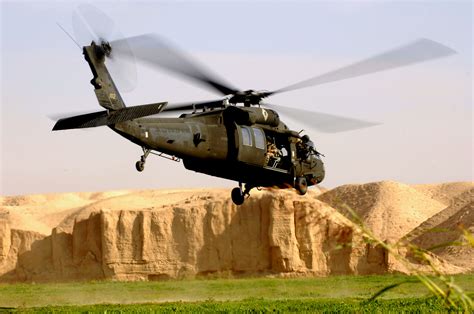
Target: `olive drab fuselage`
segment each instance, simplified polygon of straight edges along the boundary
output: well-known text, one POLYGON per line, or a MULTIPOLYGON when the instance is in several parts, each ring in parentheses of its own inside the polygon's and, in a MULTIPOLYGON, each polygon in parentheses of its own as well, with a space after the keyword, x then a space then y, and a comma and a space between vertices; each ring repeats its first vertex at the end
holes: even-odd
POLYGON ((182 159, 185 167, 190 170, 228 179, 250 184, 254 186, 273 186, 288 187, 293 186, 295 177, 305 176, 309 186, 323 181, 324 175, 324 169, 322 160, 315 154, 310 154, 307 158, 303 159, 298 152, 297 147, 299 140, 298 134, 288 129, 284 123, 279 122, 277 126, 272 126, 264 124, 247 124, 236 121, 235 115, 225 114, 231 111, 239 110, 250 113, 260 113, 265 112, 269 115, 277 115, 273 111, 261 108, 244 108, 230 106, 224 109, 186 115, 176 118, 142 118, 118 124, 110 127, 120 134, 138 145, 182 159), (269 138, 283 152, 278 163, 274 160, 266 158, 269 138))

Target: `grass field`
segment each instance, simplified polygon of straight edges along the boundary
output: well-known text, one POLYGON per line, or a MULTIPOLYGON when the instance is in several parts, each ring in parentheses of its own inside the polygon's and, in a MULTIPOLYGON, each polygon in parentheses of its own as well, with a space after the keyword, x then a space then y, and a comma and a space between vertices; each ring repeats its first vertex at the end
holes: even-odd
MULTIPOLYGON (((206 279, 146 282, 114 282, 108 281, 75 283, 21 284, 0 284, 0 307, 6 310, 33 311, 84 311, 103 312, 131 310, 137 312, 158 311, 233 311, 247 310, 268 311, 278 310, 285 311, 320 311, 324 310, 335 311, 371 311, 375 309, 398 311, 402 309, 410 311, 439 311, 445 309, 442 302, 431 297, 427 289, 413 277, 401 276, 336 276, 338 277, 289 279, 269 278, 224 279, 206 279), (366 302, 370 297, 386 286, 402 282, 409 281, 388 291, 372 302, 366 302)), ((456 283, 472 296, 474 295, 474 275, 461 275, 454 277, 456 283)))
POLYGON ((415 298, 411 299, 403 299, 383 300, 366 303, 356 300, 309 300, 305 299, 301 300, 272 300, 250 299, 238 301, 221 301, 183 302, 116 305, 118 304, 108 304, 77 306, 52 306, 37 308, 23 308, 8 310, 10 312, 30 313, 75 312, 113 313, 128 312, 140 313, 155 312, 169 313, 174 312, 207 313, 224 312, 251 312, 255 313, 286 312, 333 312, 338 313, 342 312, 395 313, 405 312, 428 313, 433 313, 448 312, 456 309, 449 309, 445 307, 442 301, 431 298, 415 298))

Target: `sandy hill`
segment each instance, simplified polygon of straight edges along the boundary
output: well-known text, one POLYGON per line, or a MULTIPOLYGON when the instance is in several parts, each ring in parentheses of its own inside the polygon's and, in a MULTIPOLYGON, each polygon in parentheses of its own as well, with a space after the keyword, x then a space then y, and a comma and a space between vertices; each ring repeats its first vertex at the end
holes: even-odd
MULTIPOLYGON (((443 237, 460 241, 464 239, 456 227, 461 222, 472 231, 472 209, 465 183, 461 184, 410 186, 394 182, 379 182, 360 185, 346 185, 328 191, 313 189, 303 197, 290 190, 273 190, 253 191, 251 196, 242 206, 236 207, 229 198, 229 191, 224 189, 121 191, 98 193, 73 193, 4 197, 0 197, 0 281, 53 281, 96 279, 155 280, 221 273, 246 274, 276 274, 287 276, 384 273, 410 270, 398 267, 396 261, 382 248, 366 242, 359 227, 348 218, 346 206, 352 208, 377 235, 394 241, 405 236, 404 240, 426 246, 426 231, 439 226, 453 231, 443 237), (442 203, 459 204, 451 209, 442 203)), ((442 272, 459 273, 471 268, 472 251, 433 250, 433 257, 442 272), (453 253, 465 263, 456 262, 451 258, 453 253)), ((423 265, 413 264, 412 268, 425 269, 423 265)))
POLYGON ((424 184, 412 185, 412 187, 421 192, 425 194, 431 198, 446 205, 447 206, 451 205, 452 200, 456 197, 467 191, 471 190, 474 186, 474 182, 449 182, 451 183, 429 184, 424 184))
POLYGON ((389 241, 395 242, 424 221, 445 208, 445 205, 413 187, 401 183, 389 181, 382 181, 373 183, 344 185, 331 190, 321 195, 318 199, 329 204, 351 219, 354 219, 353 212, 363 221, 365 225, 373 231, 376 236, 389 241))
POLYGON ((433 252, 455 265, 466 267, 474 272, 474 248, 467 243, 465 236, 466 232, 474 235, 474 188, 472 187, 450 200, 451 205, 426 221, 405 236, 405 240, 409 241, 419 247, 433 252))
POLYGON ((78 209, 95 202, 117 196, 131 193, 131 191, 107 191, 109 192, 77 193, 37 194, 38 195, 16 196, 12 196, 0 197, 0 217, 8 215, 10 223, 17 229, 34 231, 45 234, 50 234, 52 229, 61 221, 68 212, 78 209))

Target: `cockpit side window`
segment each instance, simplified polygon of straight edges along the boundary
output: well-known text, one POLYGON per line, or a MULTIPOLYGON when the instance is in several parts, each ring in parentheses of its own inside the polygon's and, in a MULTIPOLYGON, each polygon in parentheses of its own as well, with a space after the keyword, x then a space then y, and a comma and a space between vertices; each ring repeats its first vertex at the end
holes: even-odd
POLYGON ((265 149, 265 137, 264 133, 261 129, 253 127, 253 131, 255 140, 255 147, 261 149, 265 149))
POLYGON ((252 146, 252 137, 250 131, 248 127, 241 127, 242 140, 242 144, 248 146, 252 146))

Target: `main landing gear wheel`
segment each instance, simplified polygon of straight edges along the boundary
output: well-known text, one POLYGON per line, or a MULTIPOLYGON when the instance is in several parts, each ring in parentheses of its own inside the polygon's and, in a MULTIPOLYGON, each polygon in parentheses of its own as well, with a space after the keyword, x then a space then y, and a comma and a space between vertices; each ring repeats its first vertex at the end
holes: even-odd
POLYGON ((298 192, 301 195, 305 195, 307 191, 308 187, 307 181, 305 177, 303 176, 301 177, 296 178, 295 183, 295 188, 298 192))
POLYGON ((250 190, 255 187, 254 186, 250 184, 246 184, 245 186, 245 190, 242 189, 242 183, 239 183, 239 187, 234 188, 231 193, 231 197, 233 202, 237 205, 241 205, 245 202, 245 198, 250 196, 250 190))
POLYGON ((245 196, 241 189, 242 188, 237 187, 232 190, 231 195, 232 201, 237 205, 241 205, 243 204, 245 200, 245 196))

